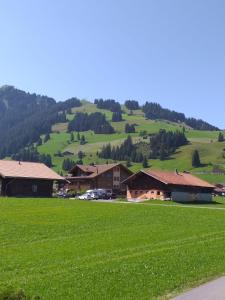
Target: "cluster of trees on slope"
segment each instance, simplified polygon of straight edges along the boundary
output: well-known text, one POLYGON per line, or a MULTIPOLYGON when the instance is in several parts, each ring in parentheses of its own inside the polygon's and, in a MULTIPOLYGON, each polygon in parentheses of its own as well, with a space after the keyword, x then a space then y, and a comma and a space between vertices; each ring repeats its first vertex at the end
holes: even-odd
POLYGON ((113 146, 112 148, 110 143, 103 147, 101 151, 98 155, 101 158, 110 159, 122 161, 126 161, 141 162, 143 161, 144 157, 142 153, 138 151, 138 149, 137 145, 133 144, 132 139, 129 135, 120 146, 113 146))
MULTIPOLYGON (((199 130, 208 130, 212 131, 219 130, 219 128, 208 123, 200 119, 192 118, 187 118, 184 113, 180 113, 173 110, 163 108, 160 104, 153 102, 147 102, 141 107, 147 119, 162 119, 174 122, 182 122, 186 124, 194 129, 199 130)), ((113 112, 121 112, 121 107, 120 103, 115 101, 116 100, 111 100, 95 99, 94 103, 98 106, 96 107, 102 109, 107 109, 113 112)), ((125 105, 130 111, 135 110, 140 108, 138 101, 134 100, 126 100, 125 105)))
POLYGON ((71 98, 66 101, 57 103, 54 99, 44 96, 26 93, 11 86, 5 86, 0 89, 0 158, 14 154, 25 147, 30 145, 38 140, 41 134, 45 134, 51 132, 52 125, 59 122, 66 122, 66 115, 65 111, 75 106, 80 106, 81 104, 80 100, 76 98, 71 98))
POLYGON ((28 147, 30 148, 23 149, 18 152, 19 153, 13 154, 11 158, 14 160, 20 161, 39 162, 43 163, 49 167, 53 167, 51 155, 47 154, 40 154, 35 147, 28 147))
POLYGON ((140 108, 138 101, 134 100, 126 100, 124 104, 125 105, 127 109, 132 110, 136 110, 140 108))
POLYGON ((178 147, 188 144, 188 141, 184 133, 185 132, 178 131, 174 132, 161 129, 158 133, 150 137, 150 151, 149 158, 158 158, 161 160, 168 158, 171 154, 175 152, 178 147))
POLYGON ((135 133, 135 124, 130 124, 126 123, 125 126, 125 133, 135 133))
MULTIPOLYGON (((170 131, 161 130, 157 133, 150 137, 150 141, 148 145, 148 155, 147 153, 148 158, 157 159, 163 160, 167 158, 173 153, 175 152, 178 147, 182 146, 187 144, 188 142, 183 132, 178 131, 174 132, 170 131)), ((132 139, 129 135, 128 137, 120 146, 112 147, 110 143, 103 147, 100 153, 98 153, 99 157, 107 159, 120 160, 129 160, 135 162, 143 162, 146 156, 146 153, 142 153, 140 148, 141 144, 133 144, 132 139)))
POLYGON ((105 109, 109 110, 113 112, 121 112, 121 107, 120 103, 115 101, 116 100, 110 99, 105 100, 101 99, 95 99, 94 102, 95 105, 96 103, 97 108, 101 109, 105 109))
POLYGON ((62 165, 62 169, 65 171, 69 171, 74 167, 76 163, 83 164, 81 161, 78 161, 76 162, 68 158, 66 158, 65 160, 64 158, 62 165))
POLYGON ((89 114, 81 112, 77 112, 73 119, 69 122, 68 126, 68 130, 69 132, 74 131, 79 131, 77 132, 84 131, 92 130, 97 134, 109 134, 114 133, 114 129, 106 119, 104 114, 97 112, 89 114))
POLYGON ((122 114, 119 110, 118 112, 113 112, 112 117, 112 122, 118 122, 122 121, 122 114))
POLYGON ((195 129, 200 130, 210 130, 215 131, 213 130, 218 130, 220 129, 200 119, 190 118, 186 118, 185 114, 181 113, 171 110, 163 108, 158 103, 146 102, 142 109, 145 114, 145 117, 149 119, 163 119, 175 122, 183 122, 187 124, 189 126, 195 129))

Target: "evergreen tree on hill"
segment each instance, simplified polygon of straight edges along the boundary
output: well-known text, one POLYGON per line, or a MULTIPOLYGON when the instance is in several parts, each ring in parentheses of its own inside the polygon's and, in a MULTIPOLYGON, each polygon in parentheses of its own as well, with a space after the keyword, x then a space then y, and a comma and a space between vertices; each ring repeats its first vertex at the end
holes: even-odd
POLYGON ((122 116, 121 112, 113 112, 112 117, 112 122, 118 122, 122 121, 122 116))
POLYGON ((132 110, 136 110, 139 109, 139 105, 138 101, 132 100, 126 100, 125 103, 125 105, 127 108, 128 109, 132 111, 132 110))
POLYGON ((192 166, 195 167, 200 167, 201 165, 200 158, 198 150, 195 150, 192 155, 192 166))
POLYGON ((224 136, 222 132, 219 132, 218 138, 218 142, 223 142, 224 140, 224 136))
POLYGON ((74 136, 73 132, 71 132, 70 137, 70 141, 73 142, 74 142, 74 136))
POLYGON ((147 157, 145 156, 143 160, 142 166, 144 167, 142 168, 148 168, 149 167, 147 157))
POLYGON ((44 138, 44 143, 46 143, 49 139, 50 141, 50 135, 51 134, 47 133, 44 138))

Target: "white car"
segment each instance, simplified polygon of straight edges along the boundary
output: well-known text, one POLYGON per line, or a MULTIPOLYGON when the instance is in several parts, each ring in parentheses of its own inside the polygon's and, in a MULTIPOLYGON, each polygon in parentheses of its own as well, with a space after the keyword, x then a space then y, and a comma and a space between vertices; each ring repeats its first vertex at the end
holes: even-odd
POLYGON ((89 200, 93 199, 93 197, 91 193, 84 193, 84 194, 79 196, 78 199, 83 200, 89 200))

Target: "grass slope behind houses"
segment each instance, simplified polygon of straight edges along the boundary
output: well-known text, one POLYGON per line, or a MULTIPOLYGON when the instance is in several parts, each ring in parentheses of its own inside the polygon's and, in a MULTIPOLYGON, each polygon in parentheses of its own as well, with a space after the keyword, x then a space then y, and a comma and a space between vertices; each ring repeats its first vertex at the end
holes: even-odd
MULTIPOLYGON (((76 134, 74 131, 75 141, 71 143, 70 136, 67 132, 68 123, 55 124, 52 129, 51 139, 45 144, 38 147, 38 152, 51 154, 53 159, 54 169, 61 172, 62 162, 67 157, 56 157, 53 155, 59 151, 63 152, 68 151, 74 154, 69 157, 75 161, 78 159, 77 154, 81 149, 86 155, 83 160, 84 163, 104 163, 107 161, 99 158, 96 154, 106 144, 110 142, 113 146, 120 145, 127 136, 124 131, 125 123, 136 124, 136 133, 130 134, 135 142, 143 140, 139 135, 141 131, 145 130, 150 134, 158 132, 160 129, 173 130, 182 130, 184 124, 180 124, 161 120, 146 120, 141 110, 133 111, 133 115, 129 115, 129 111, 124 108, 123 122, 110 122, 116 131, 114 134, 107 135, 101 134, 95 134, 91 131, 79 133, 85 136, 87 143, 84 145, 80 145, 79 141, 76 141, 76 134)), ((168 170, 175 170, 176 168, 180 170, 189 170, 198 174, 198 176, 208 178, 212 182, 225 182, 225 175, 219 176, 211 173, 214 164, 225 165, 225 160, 222 155, 225 148, 225 143, 217 143, 218 132, 214 131, 206 131, 194 130, 185 125, 185 133, 190 142, 189 145, 179 148, 176 153, 172 155, 169 159, 163 161, 157 160, 149 160, 149 165, 153 167, 168 170), (191 159, 192 153, 195 149, 199 150, 202 166, 199 168, 192 168, 191 163, 191 159), (205 172, 210 174, 201 174, 205 172)), ((95 104, 86 101, 82 101, 82 106, 72 109, 72 114, 66 116, 70 121, 76 112, 80 111, 90 113, 97 111, 104 113, 108 121, 111 121, 112 115, 110 111, 102 109, 97 109, 95 104)), ((131 169, 134 171, 141 170, 142 164, 132 163, 131 169)))

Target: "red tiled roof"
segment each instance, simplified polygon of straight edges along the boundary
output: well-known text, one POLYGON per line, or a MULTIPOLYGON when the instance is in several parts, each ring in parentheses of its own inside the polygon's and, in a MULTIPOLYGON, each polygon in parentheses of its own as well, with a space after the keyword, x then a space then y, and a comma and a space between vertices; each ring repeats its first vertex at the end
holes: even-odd
POLYGON ((146 171, 142 171, 145 173, 153 177, 158 180, 167 184, 178 185, 192 186, 205 187, 213 188, 214 186, 203 180, 197 177, 192 175, 189 173, 182 173, 170 172, 155 170, 150 170, 146 171))
MULTIPOLYGON (((136 174, 142 173, 141 172, 152 177, 161 182, 165 184, 176 185, 190 186, 201 187, 210 188, 214 188, 214 186, 209 183, 208 182, 201 179, 188 173, 184 173, 178 172, 179 173, 173 172, 154 170, 149 170, 143 171, 143 170, 136 174)), ((127 182, 134 176, 132 176, 125 180, 125 182, 127 182)))
POLYGON ((8 177, 13 178, 24 178, 39 179, 60 180, 64 180, 64 178, 62 177, 42 163, 24 162, 5 160, 0 160, 0 176, 4 177, 4 178, 8 177))

